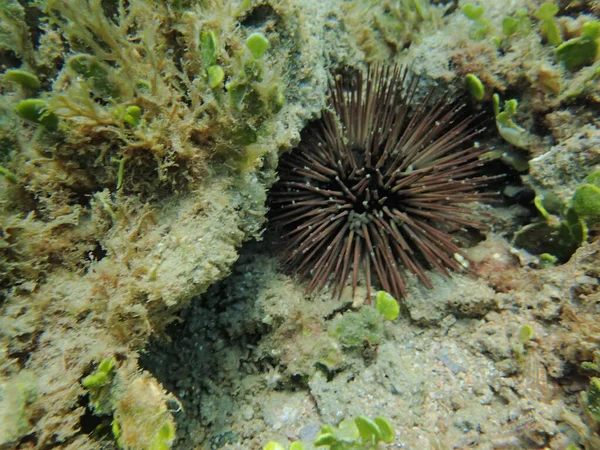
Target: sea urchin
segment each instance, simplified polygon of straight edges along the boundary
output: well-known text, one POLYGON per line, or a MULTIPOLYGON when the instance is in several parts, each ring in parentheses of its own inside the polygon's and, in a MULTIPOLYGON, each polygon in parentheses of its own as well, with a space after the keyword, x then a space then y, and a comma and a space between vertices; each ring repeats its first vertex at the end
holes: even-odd
POLYGON ((297 150, 282 157, 279 168, 279 180, 271 191, 271 223, 285 231, 285 262, 302 278, 310 278, 308 292, 320 289, 331 279, 339 296, 351 275, 354 296, 361 271, 370 297, 371 276, 376 275, 381 288, 401 299, 407 293, 403 270, 412 271, 426 286, 432 287, 425 270, 433 267, 445 274, 462 268, 456 257, 464 254, 454 243, 449 232, 467 227, 482 229, 484 225, 464 203, 487 200, 491 194, 481 191, 488 179, 480 174, 481 156, 485 151, 474 144, 473 137, 481 131, 476 128, 477 116, 464 113, 464 105, 449 100, 449 93, 434 101, 434 91, 429 92, 420 103, 413 105, 419 79, 400 67, 370 67, 365 74, 359 71, 348 77, 337 76, 330 88, 329 107, 318 122, 309 128, 297 150))

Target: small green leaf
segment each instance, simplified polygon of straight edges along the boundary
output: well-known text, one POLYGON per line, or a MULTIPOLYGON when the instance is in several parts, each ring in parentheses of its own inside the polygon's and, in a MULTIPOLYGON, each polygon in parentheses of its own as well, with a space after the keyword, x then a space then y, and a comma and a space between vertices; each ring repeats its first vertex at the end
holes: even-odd
POLYGON ((342 420, 338 426, 338 428, 335 433, 336 439, 344 442, 355 441, 360 438, 360 434, 357 426, 354 420, 348 418, 342 420))
POLYGON ((505 17, 502 22, 502 28, 503 32, 506 36, 510 36, 516 33, 519 26, 519 20, 513 17, 505 17))
POLYGON ((600 35, 600 21, 596 20, 583 24, 582 29, 582 36, 583 36, 590 39, 597 39, 600 35))
POLYGON ((535 14, 535 17, 541 20, 553 20, 554 16, 558 13, 559 9, 557 6, 549 2, 545 2, 547 3, 542 4, 535 14))
POLYGON ((67 63, 68 67, 78 74, 85 78, 106 79, 108 75, 108 70, 97 58, 91 55, 83 54, 77 55, 70 58, 67 63))
POLYGON ((337 441, 332 433, 320 433, 312 444, 316 447, 320 446, 331 445, 337 441))
POLYGON ((479 41, 483 39, 488 35, 491 30, 491 25, 488 19, 483 18, 474 22, 474 24, 469 31, 469 35, 471 39, 479 41))
POLYGON ((281 110, 285 102, 285 98, 282 90, 279 85, 274 85, 269 91, 269 105, 272 113, 276 113, 281 110))
POLYGON ((285 447, 279 443, 275 441, 269 441, 263 448, 263 450, 285 450, 285 447))
POLYGON ((230 81, 225 86, 229 94, 231 105, 236 109, 240 107, 242 102, 244 99, 248 90, 248 86, 244 83, 241 83, 236 81, 230 81))
POLYGON ((170 450, 171 444, 175 437, 175 426, 171 421, 167 420, 162 425, 156 433, 153 440, 150 443, 148 450, 170 450))
POLYGON ((7 169, 1 166, 0 167, 0 176, 1 176, 8 181, 12 183, 17 183, 17 179, 16 175, 11 172, 7 169))
POLYGON ((472 74, 467 74, 465 78, 465 83, 466 81, 467 88, 472 96, 477 100, 482 100, 485 95, 485 87, 481 81, 476 75, 472 74))
POLYGON ((108 373, 113 369, 116 364, 116 361, 114 357, 110 358, 106 358, 102 360, 98 367, 97 371, 100 372, 108 373))
POLYGON ((544 199, 542 195, 537 195, 534 199, 534 205, 535 205, 537 209, 545 220, 549 220, 550 219, 550 215, 543 204, 544 199))
POLYGON ((556 266, 558 262, 558 258, 555 256, 549 253, 542 253, 540 256, 540 264, 542 268, 548 268, 556 266))
POLYGON ((516 99, 512 99, 507 101, 506 100, 504 110, 509 114, 507 115, 512 116, 516 114, 517 109, 518 105, 518 101, 516 99))
POLYGON ((87 389, 96 389, 109 383, 109 379, 108 374, 104 372, 97 372, 87 376, 82 379, 82 385, 87 389))
POLYGON ((534 332, 533 328, 529 325, 527 324, 522 327, 519 334, 519 341, 523 344, 527 342, 533 338, 534 332))
POLYGON ((580 67, 592 64, 595 60, 598 49, 598 43, 596 39, 590 39, 586 37, 581 37, 579 38, 571 39, 561 44, 556 50, 557 58, 563 63, 567 69, 572 70, 576 69, 580 67))
POLYGON ((395 438, 395 434, 391 425, 388 420, 382 417, 377 417, 373 419, 381 432, 382 440, 386 443, 392 443, 395 438))
POLYGON ((259 33, 253 33, 247 38, 246 42, 246 46, 251 52, 254 58, 257 59, 261 58, 265 53, 269 47, 269 42, 267 38, 263 35, 259 33))
POLYGON ((477 6, 473 4, 469 3, 470 4, 465 4, 461 9, 461 10, 465 16, 469 19, 474 21, 479 19, 483 16, 484 12, 484 7, 479 5, 477 6))
POLYGON ((128 123, 130 126, 135 127, 140 123, 142 112, 141 108, 136 105, 131 105, 133 106, 128 106, 125 110, 125 114, 123 118, 124 122, 128 123))
POLYGON ((151 84, 147 81, 143 79, 138 79, 136 82, 136 88, 142 92, 147 93, 147 92, 151 92, 151 84))
POLYGON ((121 432, 119 424, 117 420, 115 419, 113 419, 113 421, 111 425, 111 428, 113 435, 117 441, 118 442, 119 441, 121 436, 121 432))
POLYGON ((223 69, 218 65, 214 65, 209 67, 207 71, 209 88, 214 89, 223 84, 225 76, 223 69))
POLYGON ((493 100, 492 98, 494 115, 496 118, 500 113, 500 100, 499 93, 498 95, 497 93, 493 95, 493 100))
POLYGON ((382 434, 377 424, 372 420, 365 416, 361 415, 355 419, 356 427, 357 425, 363 443, 370 443, 374 445, 379 441, 382 440, 382 434))
POLYGON ((398 302, 395 298, 388 293, 384 291, 378 291, 376 295, 376 303, 378 311, 388 320, 395 320, 398 316, 400 311, 398 302))
POLYGON ((240 126, 234 130, 231 136, 232 138, 232 142, 237 145, 249 145, 255 143, 258 139, 258 135, 255 129, 248 124, 240 124, 240 126))
POLYGON ((547 42, 552 45, 557 46, 561 44, 563 40, 560 30, 557 24, 554 20, 546 20, 548 21, 543 21, 540 27, 542 35, 546 38, 547 42))
POLYGON ((25 88, 34 90, 39 89, 41 85, 40 81, 36 75, 21 69, 14 69, 10 70, 7 70, 4 74, 5 79, 18 84, 25 88))
POLYGON ((142 111, 137 105, 133 105, 126 107, 119 105, 113 110, 112 114, 115 119, 122 121, 132 127, 139 125, 141 119, 142 111))
POLYGON ((82 384, 85 388, 90 389, 96 389, 109 383, 110 379, 109 375, 116 363, 115 357, 103 359, 98 366, 96 372, 87 376, 82 379, 82 384))
POLYGON ((216 64, 217 56, 217 44, 218 46, 216 35, 213 30, 209 30, 201 33, 200 44, 201 42, 201 54, 202 66, 207 69, 212 66, 216 64))
POLYGON ((298 442, 293 442, 290 446, 289 450, 304 450, 303 446, 301 442, 297 441, 298 442))
POLYGON ((18 114, 23 118, 42 125, 49 130, 53 131, 57 130, 59 121, 58 117, 52 112, 48 110, 48 106, 46 101, 41 99, 25 99, 16 104, 15 109, 18 114))

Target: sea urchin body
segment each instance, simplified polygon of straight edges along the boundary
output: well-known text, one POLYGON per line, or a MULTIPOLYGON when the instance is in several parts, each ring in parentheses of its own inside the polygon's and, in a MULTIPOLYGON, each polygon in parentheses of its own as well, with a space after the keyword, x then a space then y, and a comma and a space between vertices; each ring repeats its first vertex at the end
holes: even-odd
POLYGON ((329 279, 339 295, 350 277, 354 294, 362 272, 369 296, 372 278, 376 277, 381 288, 401 299, 407 293, 403 271, 411 271, 427 286, 432 287, 425 271, 432 267, 446 274, 461 267, 455 255, 465 255, 453 242, 451 231, 467 228, 483 229, 483 224, 464 203, 487 200, 491 193, 481 192, 488 179, 480 174, 481 156, 485 151, 474 144, 477 116, 464 114, 464 105, 450 101, 447 94, 435 102, 431 91, 420 104, 413 105, 419 79, 400 67, 382 67, 348 77, 337 77, 330 89, 330 107, 315 126, 309 129, 297 150, 282 157, 279 169, 280 178, 271 191, 272 223, 284 231, 287 239, 285 261, 302 278, 310 279, 308 290, 322 289, 329 279))

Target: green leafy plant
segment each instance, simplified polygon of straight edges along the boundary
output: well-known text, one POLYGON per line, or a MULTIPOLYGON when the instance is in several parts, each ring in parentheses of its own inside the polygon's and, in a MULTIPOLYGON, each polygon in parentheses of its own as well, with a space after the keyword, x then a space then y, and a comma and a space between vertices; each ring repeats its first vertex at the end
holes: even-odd
POLYGON ((525 324, 521 329, 518 336, 518 341, 512 345, 512 350, 513 352, 519 362, 522 363, 525 361, 524 356, 525 358, 526 350, 525 346, 534 336, 534 331, 530 324, 525 324))
POLYGON ((225 78, 225 74, 222 68, 218 65, 214 65, 209 67, 207 71, 208 81, 209 86, 211 89, 215 89, 218 87, 222 86, 223 82, 225 78))
POLYGON ((110 383, 113 369, 116 365, 116 361, 114 357, 110 358, 107 358, 101 361, 97 368, 96 372, 93 373, 83 378, 81 382, 85 388, 90 390, 97 389, 110 383))
POLYGON ((96 57, 88 54, 80 54, 72 57, 67 61, 67 66, 89 84, 91 90, 96 95, 104 97, 109 97, 117 100, 120 96, 118 84, 115 80, 116 75, 110 66, 96 57))
MULTIPOLYGON (((279 443, 275 441, 269 441, 263 448, 263 450, 286 450, 284 446, 279 443)), ((289 450, 303 450, 304 447, 302 446, 301 442, 294 442, 290 445, 289 450)))
POLYGON ((0 167, 0 176, 1 176, 6 180, 12 183, 17 183, 17 179, 16 175, 7 169, 1 166, 0 167))
POLYGON ((552 265, 559 261, 566 261, 583 242, 587 240, 590 227, 595 227, 600 221, 600 172, 596 172, 585 178, 585 183, 576 189, 569 205, 562 205, 549 195, 539 193, 534 200, 534 204, 540 213, 541 219, 522 228, 515 236, 514 243, 518 246, 524 248, 533 253, 545 254, 544 259, 547 265, 552 265), (544 249, 541 253, 538 249, 544 249))
POLYGON ((594 353, 594 357, 593 361, 587 361, 582 363, 582 369, 589 372, 593 372, 600 375, 600 351, 595 351, 594 353))
POLYGON ((540 20, 540 30, 542 35, 546 40, 549 43, 553 45, 560 45, 562 41, 562 38, 560 30, 556 22, 555 17, 558 12, 558 7, 552 3, 548 2, 542 4, 535 14, 535 17, 540 20))
POLYGON ((485 95, 485 87, 481 81, 476 75, 472 74, 467 74, 465 77, 465 82, 468 90, 472 97, 477 100, 482 100, 485 95))
POLYGON ((19 116, 32 122, 40 124, 50 131, 56 131, 58 128, 59 120, 57 115, 49 109, 48 103, 44 100, 40 99, 25 99, 16 104, 15 110, 19 116))
POLYGON ((388 293, 384 291, 378 291, 376 294, 376 305, 377 309, 386 319, 391 321, 396 319, 398 316, 400 311, 398 302, 393 296, 388 293))
POLYGON ((36 75, 24 70, 18 69, 13 69, 5 71, 4 76, 5 80, 18 84, 25 88, 33 90, 39 89, 41 85, 39 78, 36 75))
POLYGON ((136 127, 140 123, 142 114, 142 110, 136 105, 126 106, 119 106, 113 110, 113 117, 118 120, 132 127, 136 127))
POLYGON ((387 443, 393 443, 395 436, 393 429, 389 421, 382 417, 378 417, 371 419, 365 416, 359 416, 353 421, 347 419, 342 421, 336 430, 330 426, 323 426, 314 442, 314 447, 327 447, 331 450, 353 450, 375 448, 380 442, 387 443))
POLYGON ((516 124, 512 118, 517 113, 518 101, 515 99, 506 100, 502 109, 500 105, 500 98, 498 94, 494 94, 493 99, 493 108, 495 116, 497 129, 502 138, 514 146, 521 148, 527 148, 529 144, 528 134, 524 128, 516 124))
POLYGON ((220 106, 229 108, 234 117, 240 118, 238 125, 232 130, 228 130, 234 144, 242 146, 247 146, 255 143, 258 138, 258 129, 266 116, 278 112, 284 104, 284 96, 282 90, 278 84, 267 86, 263 80, 264 61, 260 61, 266 53, 270 45, 268 40, 262 33, 253 33, 246 39, 245 44, 247 51, 240 51, 235 53, 237 60, 234 65, 240 69, 227 74, 218 62, 219 58, 218 50, 219 46, 216 33, 212 30, 201 32, 200 40, 202 65, 205 69, 207 86, 212 90, 215 97, 220 106))
POLYGON ((504 35, 508 37, 515 35, 526 35, 530 33, 532 29, 532 25, 531 21, 528 16, 528 12, 527 8, 518 8, 514 15, 504 17, 502 21, 502 30, 504 35))
POLYGON ((557 58, 564 64, 567 69, 572 70, 592 64, 596 59, 598 52, 598 43, 600 36, 600 21, 597 20, 585 23, 582 27, 582 36, 571 39, 561 44, 556 50, 557 58))
POLYGON ((255 59, 261 58, 266 52, 269 47, 269 42, 267 38, 263 35, 259 33, 253 33, 247 38, 246 42, 246 46, 250 51, 255 59))
POLYGON ((200 41, 201 43, 201 59, 202 65, 206 71, 210 67, 216 64, 217 58, 217 51, 218 43, 216 35, 213 30, 209 30, 201 33, 200 41))
POLYGON ((81 384, 89 391, 90 403, 96 414, 107 414, 112 413, 113 407, 112 401, 110 398, 110 386, 114 376, 114 371, 116 364, 115 357, 103 359, 99 364, 96 371, 85 377, 81 380, 81 384))
POLYGON ((482 40, 488 35, 491 30, 491 25, 488 19, 484 18, 484 10, 483 6, 470 3, 466 3, 461 9, 462 13, 470 20, 472 21, 472 25, 469 31, 469 36, 474 40, 482 40))

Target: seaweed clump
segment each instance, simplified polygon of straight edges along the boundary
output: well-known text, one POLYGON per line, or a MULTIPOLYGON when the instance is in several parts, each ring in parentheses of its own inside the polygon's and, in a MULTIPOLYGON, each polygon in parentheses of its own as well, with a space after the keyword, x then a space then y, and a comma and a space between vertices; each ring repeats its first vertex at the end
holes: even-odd
MULTIPOLYGON (((290 62, 280 40, 298 25, 290 19, 291 10, 263 4, 270 14, 249 21, 258 5, 250 1, 153 1, 53 0, 30 2, 4 0, 0 2, 0 62, 6 69, 0 77, 0 331, 0 388, 3 392, 25 379, 33 387, 42 381, 50 393, 38 396, 35 389, 18 389, 9 400, 23 412, 13 420, 0 422, 0 447, 30 440, 40 449, 65 444, 84 449, 91 439, 110 439, 128 448, 147 448, 154 431, 162 449, 171 447, 175 431, 166 397, 153 379, 138 372, 137 355, 152 332, 160 332, 191 299, 227 274, 243 240, 260 236, 267 187, 272 183, 278 146, 289 146, 292 134, 278 124, 287 106, 285 69, 290 62), (149 391, 145 398, 162 421, 146 418, 153 431, 136 441, 134 424, 128 417, 135 391, 149 391), (86 435, 79 423, 90 413, 97 416, 112 414, 116 424, 109 436, 86 435), (114 357, 117 363, 95 395, 90 392, 90 366, 114 357), (95 409, 96 394, 106 394, 105 408, 95 409)), ((288 125, 298 127, 301 120, 296 114, 288 125)))

